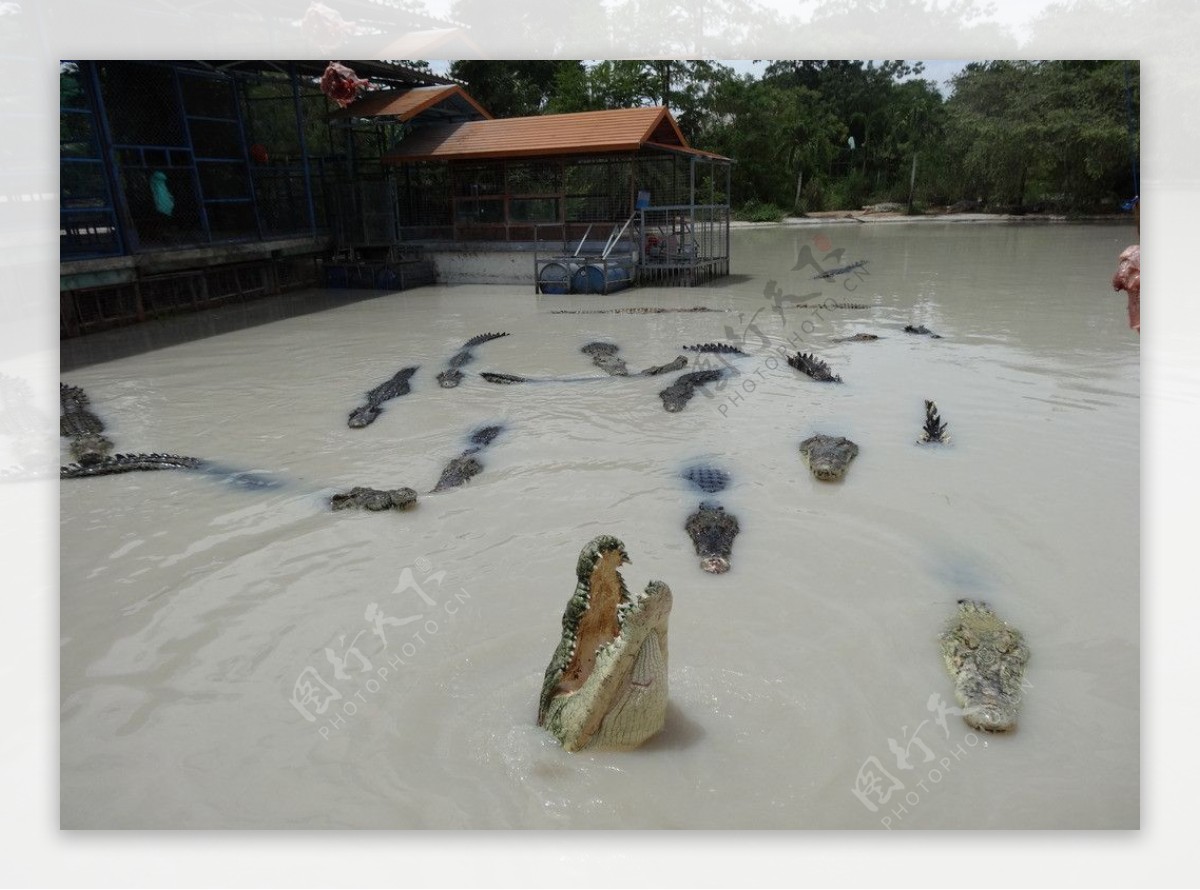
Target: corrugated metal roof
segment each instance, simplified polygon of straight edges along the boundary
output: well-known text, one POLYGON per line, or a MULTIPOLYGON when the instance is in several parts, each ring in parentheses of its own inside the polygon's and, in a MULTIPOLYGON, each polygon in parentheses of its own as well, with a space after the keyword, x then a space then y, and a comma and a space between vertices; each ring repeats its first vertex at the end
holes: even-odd
POLYGON ((465 114, 473 110, 483 117, 490 119, 491 115, 459 85, 421 87, 400 91, 393 90, 366 92, 349 106, 331 113, 331 118, 392 116, 406 122, 429 109, 446 102, 456 102, 465 114))
POLYGON ((662 107, 637 108, 489 120, 426 126, 413 131, 398 147, 382 159, 389 164, 431 160, 454 160, 635 151, 646 145, 711 156, 690 148, 668 110, 662 107))

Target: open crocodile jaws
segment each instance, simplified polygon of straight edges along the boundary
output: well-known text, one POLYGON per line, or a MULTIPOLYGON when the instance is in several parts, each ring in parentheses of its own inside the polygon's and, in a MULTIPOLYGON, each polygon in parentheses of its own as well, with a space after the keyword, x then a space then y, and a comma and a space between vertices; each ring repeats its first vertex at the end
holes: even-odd
POLYGON ((568 752, 586 748, 627 749, 637 747, 662 729, 665 722, 668 694, 668 619, 673 600, 670 589, 661 581, 650 581, 643 593, 630 596, 617 569, 629 560, 623 545, 617 538, 602 534, 583 548, 577 566, 578 583, 564 613, 562 636, 546 672, 538 710, 538 723, 556 737, 568 752))

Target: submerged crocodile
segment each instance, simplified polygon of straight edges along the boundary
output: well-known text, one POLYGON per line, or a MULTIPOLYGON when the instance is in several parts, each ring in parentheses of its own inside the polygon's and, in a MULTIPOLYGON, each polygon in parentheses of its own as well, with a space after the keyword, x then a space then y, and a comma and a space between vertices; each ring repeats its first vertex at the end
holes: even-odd
POLYGON ((363 428, 374 422, 381 412, 380 405, 385 401, 408 394, 411 390, 409 380, 418 369, 417 365, 400 370, 391 378, 368 392, 365 404, 353 410, 348 419, 348 426, 352 428, 363 428))
POLYGON ((581 352, 591 356, 593 363, 607 373, 614 376, 627 376, 628 372, 625 361, 616 356, 620 348, 614 344, 603 342, 591 342, 581 348, 581 352))
POLYGON ((90 400, 81 388, 60 383, 60 400, 62 411, 60 418, 60 435, 69 439, 72 456, 82 465, 95 464, 104 459, 113 449, 113 443, 103 435, 104 424, 89 408, 90 400))
POLYGON ((577 315, 600 314, 651 314, 725 311, 727 310, 715 310, 701 306, 681 308, 651 307, 629 307, 594 310, 552 310, 550 314, 570 314, 577 315))
POLYGON ((686 356, 678 356, 673 360, 666 364, 648 367, 640 372, 640 376, 656 376, 665 373, 669 373, 680 370, 687 366, 688 360, 686 356))
POLYGON ((925 400, 925 409, 926 417, 921 437, 917 440, 919 444, 932 443, 949 443, 951 437, 945 432, 949 424, 941 421, 936 405, 932 400, 925 400))
POLYGON ((814 279, 829 279, 844 274, 848 274, 864 266, 869 261, 865 260, 861 260, 845 266, 836 268, 822 272, 811 277, 814 279))
POLYGON ((721 379, 723 375, 722 370, 703 370, 683 374, 670 385, 659 393, 666 411, 670 413, 677 413, 683 410, 694 394, 696 388, 721 379))
POLYGON ((358 508, 374 511, 381 511, 391 509, 405 510, 413 506, 417 500, 417 491, 407 487, 390 490, 385 490, 363 487, 356 487, 347 492, 336 494, 330 498, 331 509, 336 510, 358 508))
POLYGON ((1015 729, 1021 698, 1022 677, 1030 654, 1021 633, 998 618, 986 603, 965 599, 959 601, 959 612, 940 636, 941 651, 948 671, 955 682, 955 694, 967 725, 982 731, 1001 732, 1015 729))
POLYGON ((197 469, 203 466, 204 462, 197 458, 170 454, 150 453, 152 454, 117 454, 87 463, 75 463, 60 467, 60 478, 64 479, 115 474, 129 472, 174 469, 197 469))
POLYGON ((919 335, 926 335, 935 339, 940 339, 942 336, 933 332, 923 325, 906 325, 903 332, 919 335))
POLYGON ((865 333, 857 333, 851 336, 836 338, 831 338, 831 342, 839 343, 842 342, 872 342, 882 338, 877 335, 865 333))
MULTIPOLYGON (((528 383, 565 383, 588 382, 608 379, 600 376, 572 377, 552 377, 532 378, 519 375, 495 372, 481 372, 480 376, 487 382, 500 385, 508 385, 528 383)), ((625 374, 613 374, 610 376, 655 376, 680 370, 687 366, 688 360, 686 356, 678 356, 669 363, 649 367, 643 370, 636 375, 625 374)), ((624 367, 623 360, 620 365, 624 367)))
POLYGON ((707 465, 695 465, 684 470, 681 476, 690 482, 701 491, 707 493, 714 493, 724 490, 730 482, 730 475, 721 469, 707 465))
POLYGON ((460 384, 464 376, 460 368, 473 360, 472 348, 481 344, 509 335, 506 331, 500 333, 489 333, 478 335, 465 342, 459 351, 449 360, 447 369, 438 374, 437 379, 442 388, 454 388, 460 384))
POLYGON ((843 378, 834 374, 826 363, 811 354, 803 353, 798 353, 786 359, 788 364, 813 379, 820 382, 828 382, 841 383, 843 378))
POLYGON ((824 481, 835 481, 843 478, 850 462, 860 453, 857 444, 847 438, 817 434, 800 443, 799 450, 812 473, 818 479, 824 481))
POLYGON ((738 520, 721 506, 710 502, 702 502, 696 512, 689 516, 684 527, 692 540, 697 554, 700 558, 700 566, 706 573, 723 574, 729 570, 733 542, 740 529, 738 520))
POLYGON ((581 552, 576 567, 577 585, 563 614, 561 637, 545 673, 537 714, 537 724, 546 728, 567 751, 595 748, 629 749, 637 747, 662 729, 666 716, 668 693, 668 620, 673 598, 670 589, 662 581, 650 581, 642 593, 630 596, 618 568, 630 560, 620 539, 602 534, 587 544, 581 552))
POLYGON ((746 355, 746 353, 737 346, 720 343, 711 342, 707 343, 683 346, 682 349, 701 353, 746 355))

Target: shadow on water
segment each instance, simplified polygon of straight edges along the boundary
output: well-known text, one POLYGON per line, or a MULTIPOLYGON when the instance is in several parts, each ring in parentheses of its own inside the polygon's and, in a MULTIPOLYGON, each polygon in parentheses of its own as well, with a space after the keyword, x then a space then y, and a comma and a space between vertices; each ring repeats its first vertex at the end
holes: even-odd
POLYGON ((62 340, 60 344, 60 371, 67 372, 82 367, 116 360, 173 346, 385 296, 391 292, 362 290, 327 290, 313 289, 258 299, 183 315, 148 321, 134 325, 62 340))
POLYGON ((692 720, 673 702, 669 702, 663 730, 641 746, 639 750, 646 751, 677 751, 689 749, 704 739, 706 732, 700 724, 692 720))

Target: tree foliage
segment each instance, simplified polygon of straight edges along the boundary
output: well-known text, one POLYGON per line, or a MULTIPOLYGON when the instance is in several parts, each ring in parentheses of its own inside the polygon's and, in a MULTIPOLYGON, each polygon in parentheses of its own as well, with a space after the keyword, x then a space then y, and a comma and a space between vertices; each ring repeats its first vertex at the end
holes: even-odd
MULTIPOLYGON (((949 98, 923 75, 922 63, 909 61, 775 60, 764 66, 761 76, 739 74, 723 63, 701 60, 620 60, 596 61, 456 61, 450 70, 494 115, 505 116, 658 105, 669 107, 692 145, 734 158, 731 201, 735 204, 775 205, 790 212, 853 208, 872 202, 916 200, 920 204, 947 204, 965 199, 1003 208, 1044 206, 1054 210, 1112 209, 1132 194, 1137 149, 1138 65, 1119 61, 999 61, 971 63, 953 81, 949 98), (909 194, 915 164, 915 191, 909 194)), ((633 12, 641 9, 636 0, 624 0, 633 12)), ((733 0, 726 0, 730 16, 737 10, 733 0)))

